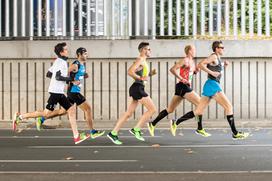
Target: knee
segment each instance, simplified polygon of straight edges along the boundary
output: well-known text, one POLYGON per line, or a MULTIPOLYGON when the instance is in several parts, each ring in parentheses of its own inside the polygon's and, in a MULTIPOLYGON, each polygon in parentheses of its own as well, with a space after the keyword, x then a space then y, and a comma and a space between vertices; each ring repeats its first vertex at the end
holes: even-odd
POLYGON ((201 110, 197 109, 194 111, 195 116, 196 115, 202 115, 203 113, 201 110))
POLYGON ((228 104, 225 108, 226 113, 229 114, 227 113, 232 113, 233 109, 233 106, 230 104, 228 104))

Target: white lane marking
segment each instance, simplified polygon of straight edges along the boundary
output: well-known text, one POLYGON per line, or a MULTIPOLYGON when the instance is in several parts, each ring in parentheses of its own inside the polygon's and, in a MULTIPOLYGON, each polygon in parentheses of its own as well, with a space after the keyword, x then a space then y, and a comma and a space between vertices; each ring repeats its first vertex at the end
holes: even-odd
MULTIPOLYGON (((197 148, 215 148, 232 147, 272 147, 272 144, 253 144, 237 145, 229 144, 226 144, 222 145, 161 145, 155 148, 158 148, 197 148)), ((151 145, 142 145, 136 146, 138 145, 128 146, 97 146, 93 145, 95 146, 28 146, 28 148, 41 149, 55 149, 64 148, 62 149, 71 148, 153 148, 153 146, 151 145)))
POLYGON ((72 163, 70 162, 75 163, 110 163, 119 162, 117 163, 124 162, 137 162, 137 160, 0 160, 0 163, 72 163))
POLYGON ((272 170, 263 170, 265 171, 259 170, 239 171, 204 171, 198 170, 200 171, 134 171, 136 172, 130 171, 118 171, 114 172, 110 171, 109 172, 105 171, 97 172, 96 171, 92 172, 81 172, 83 171, 75 172, 67 172, 63 171, 58 172, 42 171, 7 171, 1 172, 0 170, 0 174, 72 174, 70 175, 77 174, 86 174, 84 175, 93 174, 103 174, 103 175, 107 174, 111 175, 126 174, 159 174, 157 173, 162 174, 244 174, 248 173, 253 174, 272 173, 272 170))

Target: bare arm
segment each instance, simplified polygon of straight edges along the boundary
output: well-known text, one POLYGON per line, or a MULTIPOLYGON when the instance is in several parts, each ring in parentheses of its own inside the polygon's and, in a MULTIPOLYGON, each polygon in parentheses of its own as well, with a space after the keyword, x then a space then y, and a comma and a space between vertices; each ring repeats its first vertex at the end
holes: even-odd
POLYGON ((186 83, 188 82, 187 81, 182 78, 179 74, 178 71, 179 68, 186 65, 183 63, 185 62, 184 59, 181 59, 180 61, 175 64, 175 65, 170 68, 170 72, 180 81, 182 81, 182 82, 186 83), (183 82, 185 81, 186 81, 187 82, 183 82))

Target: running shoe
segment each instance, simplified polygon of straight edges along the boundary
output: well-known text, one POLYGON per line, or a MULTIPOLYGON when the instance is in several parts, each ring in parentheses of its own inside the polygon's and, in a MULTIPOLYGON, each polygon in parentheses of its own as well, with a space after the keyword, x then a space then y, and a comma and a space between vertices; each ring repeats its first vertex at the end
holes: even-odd
POLYGON ((151 136, 154 136, 155 126, 153 126, 152 122, 148 122, 147 125, 149 132, 151 136))
POLYGON ((105 131, 95 130, 95 129, 91 131, 90 136, 93 140, 94 139, 101 136, 105 133, 105 131))
POLYGON ((16 112, 13 117, 12 123, 13 129, 13 131, 16 131, 17 129, 17 127, 19 123, 21 120, 19 117, 20 113, 16 112))
POLYGON ((141 131, 137 131, 133 128, 128 131, 136 137, 136 139, 137 139, 141 141, 145 141, 145 140, 142 136, 142 135, 141 131))
POLYGON ((117 145, 121 145, 122 143, 119 139, 117 135, 113 135, 111 132, 107 134, 107 136, 113 143, 117 145))
POLYGON ((170 121, 170 130, 173 136, 176 136, 176 130, 177 128, 176 121, 177 120, 173 119, 171 120, 170 121))
POLYGON ((75 145, 76 144, 78 144, 82 142, 90 137, 90 134, 80 133, 77 138, 74 138, 75 145))
POLYGON ((249 135, 249 133, 245 132, 238 132, 236 135, 232 134, 232 138, 233 140, 237 140, 246 139, 249 135))
POLYGON ((195 133, 204 137, 208 137, 212 135, 211 134, 207 132, 203 129, 199 130, 197 129, 195 132, 195 133))
POLYGON ((39 132, 41 129, 41 127, 45 120, 45 118, 43 117, 38 117, 36 123, 36 128, 39 132))

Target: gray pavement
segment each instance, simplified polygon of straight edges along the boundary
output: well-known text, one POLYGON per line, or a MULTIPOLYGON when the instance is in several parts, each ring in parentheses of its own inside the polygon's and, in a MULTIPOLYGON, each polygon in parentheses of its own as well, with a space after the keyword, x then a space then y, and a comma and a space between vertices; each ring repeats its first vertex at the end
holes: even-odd
POLYGON ((20 177, 20 180, 53 180, 67 180, 67 177, 77 180, 86 180, 86 178, 94 180, 140 180, 172 180, 213 180, 270 180, 272 173, 272 146, 271 142, 272 134, 272 129, 256 129, 244 129, 244 131, 248 131, 252 134, 247 140, 232 140, 229 129, 207 129, 213 136, 205 138, 195 134, 193 129, 183 129, 178 130, 177 136, 173 137, 167 129, 162 129, 156 130, 156 137, 150 137, 146 129, 144 132, 146 142, 137 141, 127 130, 121 130, 120 135, 120 139, 125 143, 121 146, 116 146, 105 136, 92 140, 88 140, 78 145, 74 145, 72 139, 70 130, 43 130, 40 132, 33 130, 25 130, 19 133, 14 133, 9 130, 0 130, 0 180, 11 180, 20 177))

